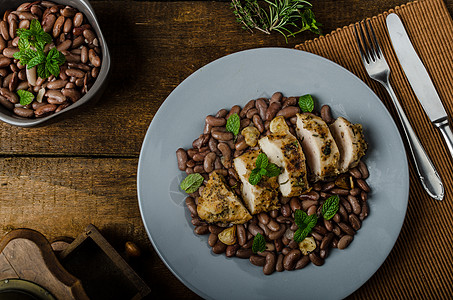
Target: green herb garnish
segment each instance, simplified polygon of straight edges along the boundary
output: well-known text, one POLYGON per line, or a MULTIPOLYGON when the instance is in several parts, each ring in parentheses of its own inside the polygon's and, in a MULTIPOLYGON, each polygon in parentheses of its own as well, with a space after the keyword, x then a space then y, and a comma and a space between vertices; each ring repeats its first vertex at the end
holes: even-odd
POLYGON ((66 60, 64 55, 54 47, 46 54, 44 51, 45 45, 52 42, 52 37, 42 29, 41 24, 35 19, 31 21, 30 29, 21 28, 17 29, 17 35, 19 39, 18 43, 19 51, 13 54, 14 58, 20 60, 21 65, 26 65, 28 70, 36 66, 38 76, 44 79, 52 75, 58 76, 60 72, 60 67, 66 60))
POLYGON ((192 173, 194 174, 190 174, 181 182, 180 187, 183 190, 188 194, 193 193, 198 190, 199 186, 200 187, 204 180, 204 178, 201 174, 197 173, 192 173))
POLYGON ((334 195, 326 199, 326 200, 322 206, 322 210, 321 212, 323 216, 324 219, 329 220, 336 214, 339 208, 339 197, 338 195, 334 195))
POLYGON ((278 176, 281 172, 280 168, 276 165, 268 161, 268 157, 264 153, 260 153, 257 158, 255 162, 255 166, 256 166, 251 172, 251 173, 249 177, 249 183, 253 185, 257 185, 259 183, 263 176, 272 177, 274 177, 278 176))
POLYGON ((302 0, 267 0, 263 1, 253 0, 232 0, 231 7, 236 17, 237 22, 243 24, 242 28, 251 32, 255 29, 268 34, 274 31, 281 33, 285 37, 286 43, 289 36, 294 36, 299 33, 308 30, 316 34, 320 34, 320 28, 321 24, 316 21, 314 14, 311 9, 312 5, 308 1, 302 0))
POLYGON ((300 97, 298 102, 299 104, 299 106, 302 112, 312 112, 314 108, 314 102, 312 96, 309 94, 308 94, 300 97))
POLYGON ((235 114, 229 115, 231 116, 227 119, 226 128, 227 131, 233 133, 235 137, 236 136, 239 134, 240 126, 240 118, 237 113, 233 113, 235 114))
POLYGON ((24 106, 29 104, 33 101, 34 97, 34 96, 31 92, 24 90, 18 90, 17 93, 20 99, 20 104, 24 106))
POLYGON ((252 249, 253 253, 256 253, 265 251, 266 247, 266 242, 264 236, 259 233, 257 233, 253 240, 252 249))
POLYGON ((307 236, 312 230, 315 225, 316 225, 318 220, 316 214, 315 214, 308 216, 304 211, 297 209, 295 212, 295 222, 298 226, 299 227, 294 234, 294 241, 298 243, 304 240, 307 236))

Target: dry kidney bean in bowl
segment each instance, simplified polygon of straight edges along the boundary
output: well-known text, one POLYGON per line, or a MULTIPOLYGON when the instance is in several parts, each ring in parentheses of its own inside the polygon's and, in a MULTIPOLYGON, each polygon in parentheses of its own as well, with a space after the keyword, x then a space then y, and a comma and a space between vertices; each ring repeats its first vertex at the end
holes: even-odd
POLYGON ((15 126, 30 127, 40 125, 62 114, 78 109, 89 101, 93 102, 99 98, 105 88, 110 69, 110 57, 107 45, 101 31, 93 9, 87 0, 63 0, 43 1, 3 0, 0 11, 0 120, 15 126), (29 29, 34 19, 38 20, 43 30, 51 36, 52 41, 44 46, 45 54, 54 47, 65 57, 65 62, 59 66, 60 73, 56 76, 51 75, 45 79, 40 78, 35 70, 23 66, 13 55, 19 51, 19 37, 16 32, 18 28, 29 29), (26 90, 33 94, 33 102, 27 105, 20 105, 18 90, 26 90))

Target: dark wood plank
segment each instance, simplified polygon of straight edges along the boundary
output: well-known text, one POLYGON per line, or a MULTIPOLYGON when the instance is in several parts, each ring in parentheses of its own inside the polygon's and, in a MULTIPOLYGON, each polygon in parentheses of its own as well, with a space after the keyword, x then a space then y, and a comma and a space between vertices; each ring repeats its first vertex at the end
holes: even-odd
MULTIPOLYGON (((93 5, 108 43, 112 58, 112 75, 105 93, 100 101, 93 107, 55 123, 41 128, 23 129, 0 123, 0 154, 79 155, 137 156, 146 130, 156 111, 168 95, 177 85, 194 71, 212 61, 225 55, 250 48, 274 46, 291 48, 305 40, 314 38, 315 34, 303 33, 289 40, 288 45, 280 34, 267 35, 260 33, 251 34, 242 30, 236 22, 228 3, 224 2, 147 2, 125 1, 94 1, 93 5)), ((329 32, 336 28, 377 13, 404 2, 400 0, 389 0, 371 4, 359 0, 349 1, 339 1, 329 0, 314 3, 314 9, 320 22, 324 23, 324 31, 329 32)))

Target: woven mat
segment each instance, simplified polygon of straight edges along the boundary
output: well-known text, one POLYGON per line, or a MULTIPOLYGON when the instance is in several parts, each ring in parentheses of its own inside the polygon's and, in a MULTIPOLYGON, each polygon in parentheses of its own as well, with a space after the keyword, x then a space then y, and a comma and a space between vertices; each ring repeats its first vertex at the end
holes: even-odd
MULTIPOLYGON (((431 199, 422 188, 412 163, 410 161, 410 193, 407 214, 401 233, 394 248, 385 262, 372 278, 349 298, 353 299, 453 299, 453 169, 453 161, 439 131, 430 122, 412 91, 393 50, 385 24, 385 17, 393 11, 399 15, 417 52, 427 69, 450 117, 453 111, 453 22, 444 3, 440 0, 421 0, 412 2, 371 18, 375 31, 391 70, 391 83, 413 127, 444 182, 446 194, 442 202, 431 199)), ((368 77, 360 59, 354 36, 353 24, 316 39, 296 46, 296 48, 323 56, 341 65, 356 75, 371 87, 389 110, 395 120, 398 120, 390 98, 382 86, 368 77)))

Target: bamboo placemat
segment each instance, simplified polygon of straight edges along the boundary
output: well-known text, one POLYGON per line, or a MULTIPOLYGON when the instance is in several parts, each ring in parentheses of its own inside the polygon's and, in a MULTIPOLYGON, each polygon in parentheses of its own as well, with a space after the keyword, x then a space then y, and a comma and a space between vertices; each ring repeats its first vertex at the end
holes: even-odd
MULTIPOLYGON (((390 78, 394 89, 413 127, 444 182, 446 193, 443 202, 430 199, 422 187, 409 157, 410 171, 410 192, 407 213, 401 233, 392 251, 384 263, 371 279, 349 298, 354 299, 453 299, 453 176, 452 159, 440 133, 430 122, 412 91, 391 45, 384 18, 393 11, 399 15, 417 52, 429 73, 449 116, 453 113, 453 22, 444 3, 440 0, 421 0, 412 2, 371 18, 372 24, 391 70, 390 78)), ((341 65, 356 75, 372 88, 396 120, 396 112, 391 103, 391 99, 382 86, 368 77, 360 58, 354 36, 353 23, 319 38, 296 46, 296 48, 323 56, 341 65)))

